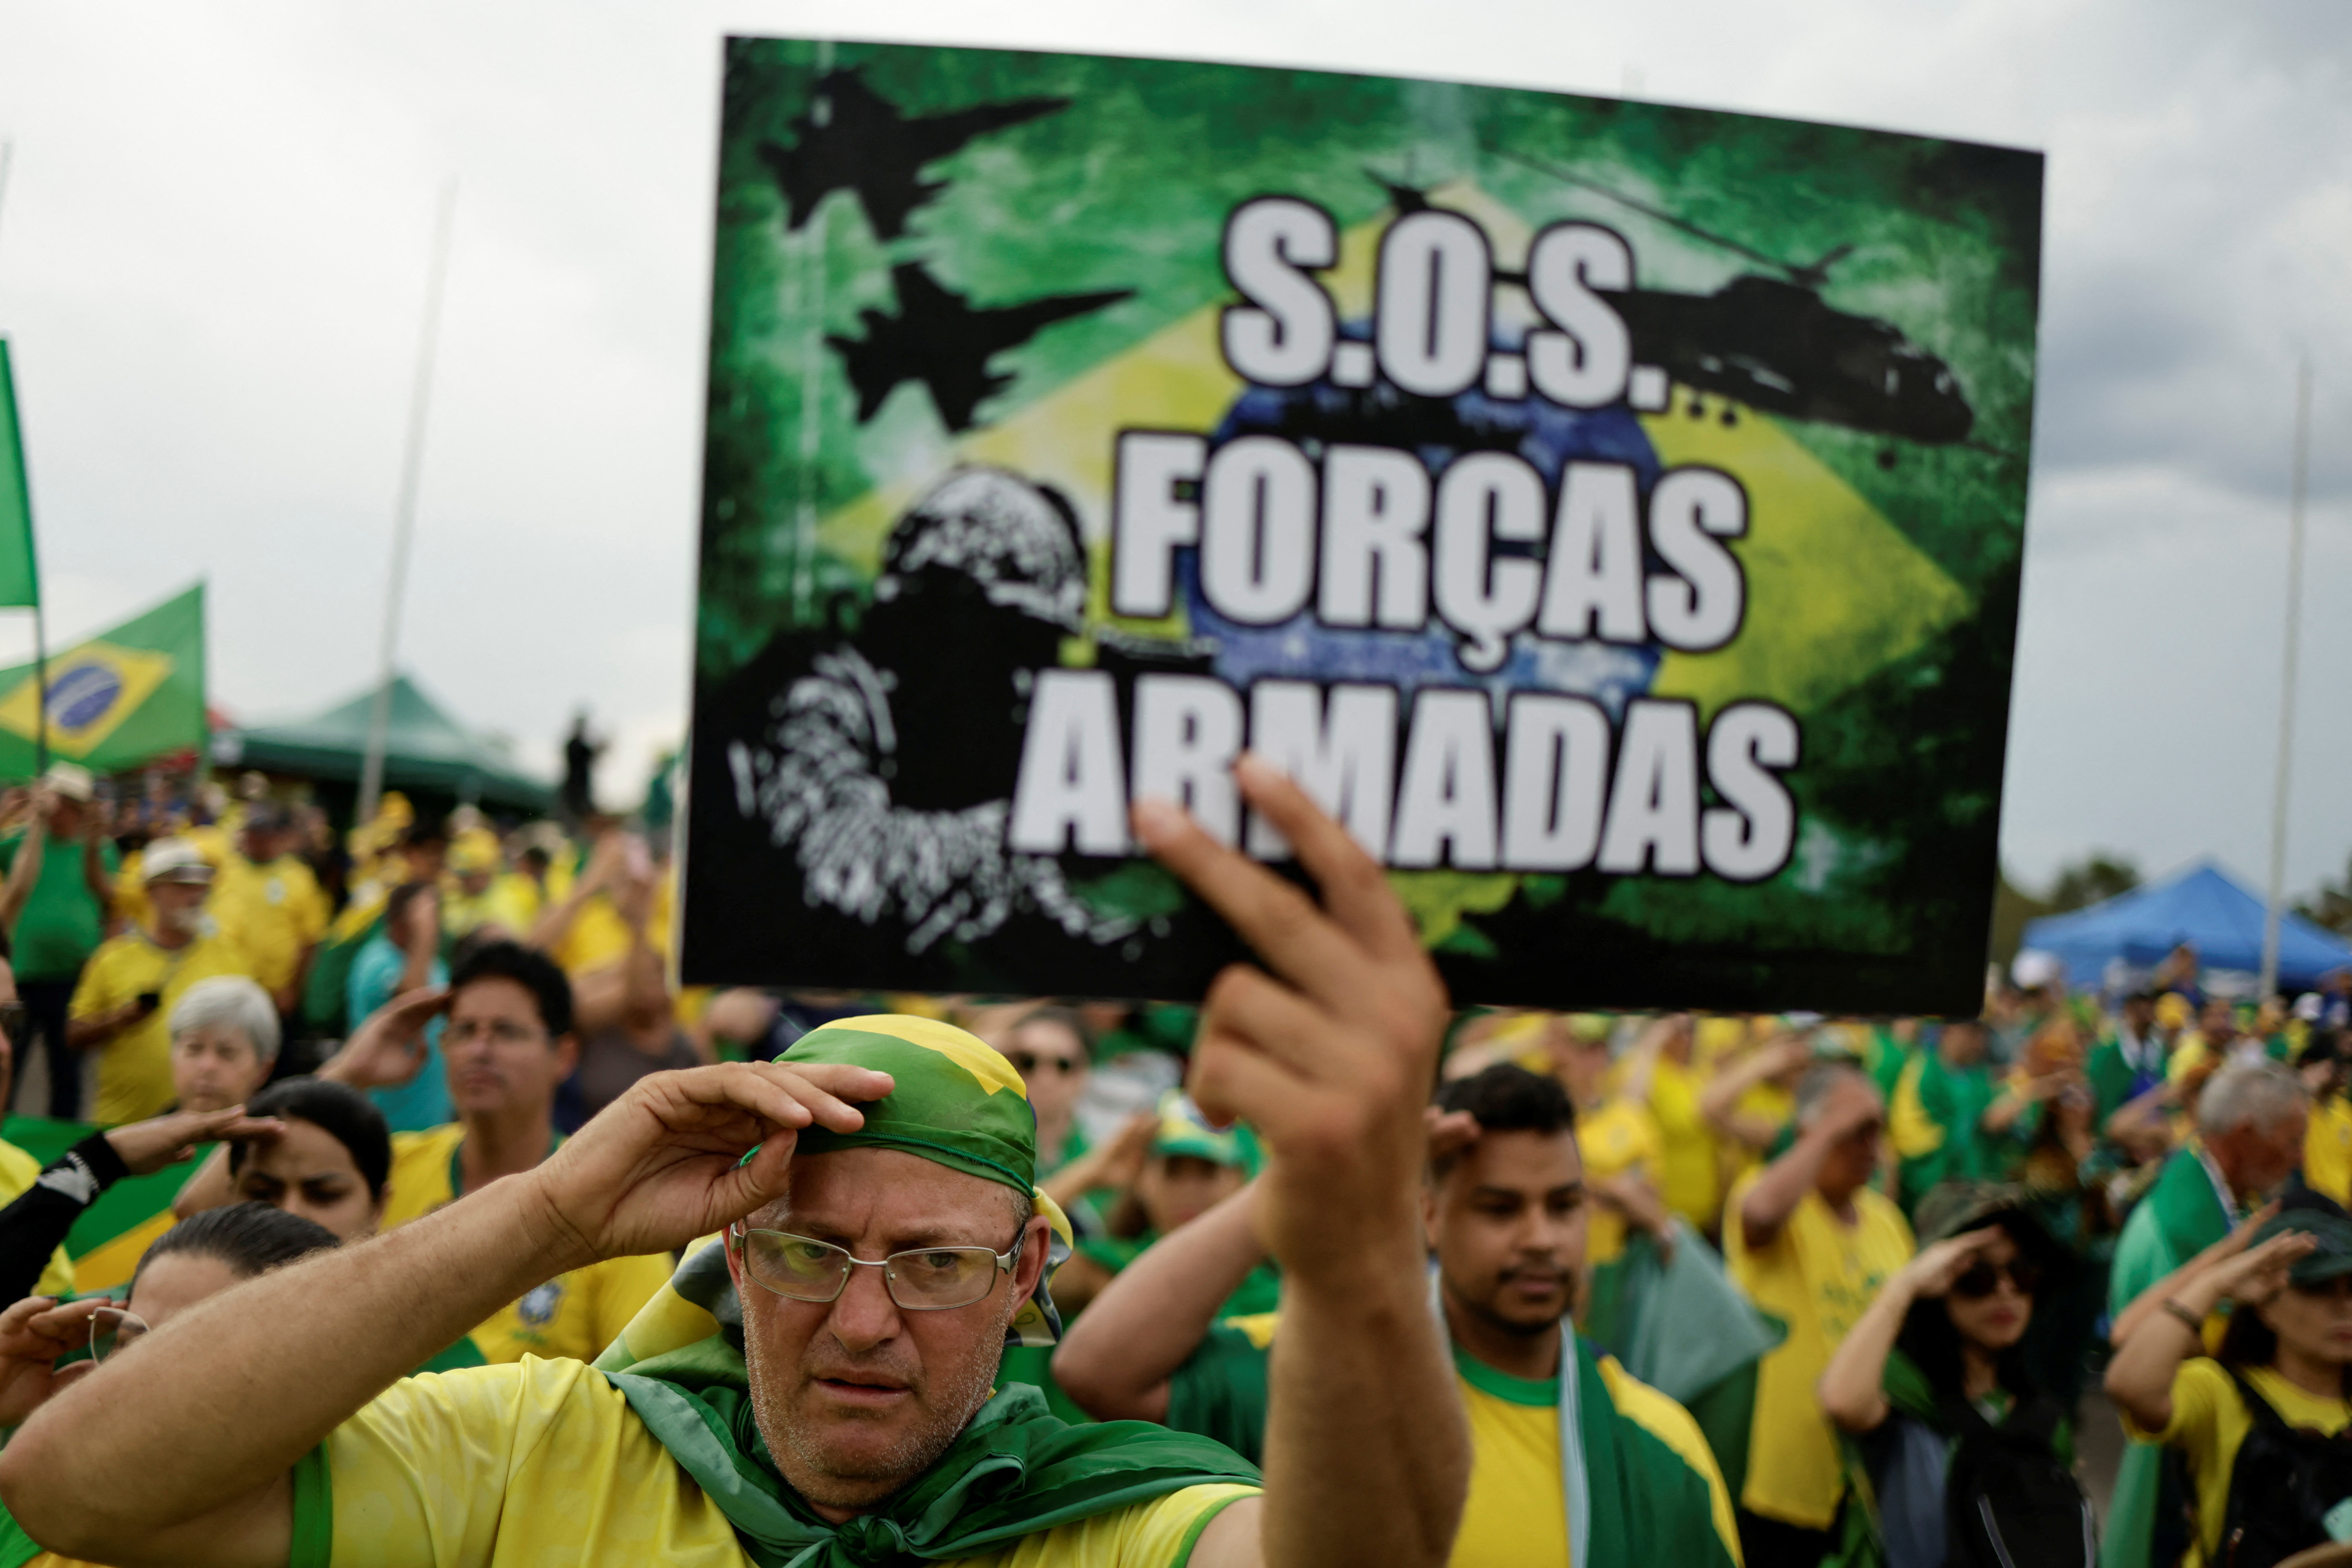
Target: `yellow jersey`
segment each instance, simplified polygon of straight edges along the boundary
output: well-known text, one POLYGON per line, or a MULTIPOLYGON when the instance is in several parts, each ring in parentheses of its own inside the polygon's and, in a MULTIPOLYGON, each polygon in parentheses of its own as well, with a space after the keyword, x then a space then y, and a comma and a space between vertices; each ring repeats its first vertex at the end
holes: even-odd
MULTIPOLYGON (((2230 1484, 2239 1448, 2252 1427, 2252 1418, 2227 1372, 2215 1360, 2200 1357, 2185 1362, 2174 1376, 2171 1421, 2159 1431, 2143 1431, 2125 1414, 2124 1427, 2134 1437, 2177 1449, 2186 1455, 2197 1505, 2199 1537, 2183 1559, 2187 1568, 2200 1568, 2218 1558, 2227 1512, 2230 1484)), ((2248 1384, 2291 1426, 2334 1435, 2352 1422, 2352 1407, 2344 1399, 2315 1396, 2299 1388, 2268 1367, 2240 1368, 2248 1384)))
POLYGON ((289 854, 259 867, 241 856, 233 856, 221 870, 209 900, 210 911, 225 934, 246 952, 252 976, 273 994, 286 987, 296 976, 306 951, 319 942, 331 922, 330 904, 307 863, 289 854))
MULTIPOLYGON (((33 1186, 43 1166, 30 1152, 5 1141, 0 1141, 0 1206, 11 1202, 33 1186)), ((34 1294, 58 1298, 72 1293, 78 1289, 74 1266, 61 1245, 57 1247, 35 1286, 34 1294)))
MULTIPOLYGON (((290 1568, 534 1568, 540 1564, 656 1563, 702 1568, 747 1568, 753 1563, 723 1512, 660 1446, 605 1377, 577 1363, 536 1359, 404 1379, 336 1429, 323 1444, 332 1531, 303 1530, 303 1488, 297 1469, 297 1542, 290 1568)), ((1199 1533, 1218 1512, 1257 1489, 1210 1483, 1032 1534, 1003 1550, 958 1560, 971 1568, 1160 1568, 1184 1561, 1199 1533)))
POLYGON ((1759 1363, 1748 1476, 1740 1501, 1756 1514, 1820 1531, 1832 1525, 1843 1491, 1843 1474, 1833 1432, 1816 1398, 1815 1385, 1836 1347, 1889 1277, 1901 1268, 1914 1253, 1913 1233, 1898 1207, 1866 1185, 1853 1194, 1854 1221, 1841 1221, 1816 1192, 1808 1192, 1766 1247, 1749 1248, 1739 1210, 1759 1174, 1752 1172, 1733 1187, 1725 1204, 1723 1238, 1728 1276, 1758 1308, 1787 1324, 1787 1339, 1759 1363))
MULTIPOLYGON (((529 1355, 593 1361, 669 1279, 674 1263, 667 1254, 609 1258, 559 1276, 537 1287, 472 1330, 470 1336, 487 1363, 513 1363, 529 1355)), ((454 1122, 424 1131, 396 1133, 383 1226, 386 1231, 437 1209, 459 1195, 462 1124, 454 1122)))
MULTIPOLYGON (((1559 1379, 1528 1380, 1504 1373, 1477 1361, 1456 1346, 1454 1351, 1457 1384, 1474 1443, 1470 1490, 1447 1568, 1568 1568, 1571 1558, 1563 1491, 1559 1379)), ((1612 1358, 1601 1357, 1598 1367, 1615 1413, 1663 1446, 1682 1467, 1704 1478, 1710 1500, 1710 1521, 1727 1560, 1738 1561, 1733 1507, 1711 1452, 1694 1419, 1675 1402, 1628 1374, 1612 1358)))
POLYGON ((69 1005, 69 1017, 78 1020, 103 1014, 150 992, 161 994, 159 1007, 120 1031, 99 1047, 97 1098, 92 1118, 102 1125, 120 1125, 161 1114, 176 1101, 170 1058, 169 1016, 187 988, 205 977, 249 973, 245 952, 222 937, 206 935, 173 950, 159 946, 142 931, 135 931, 102 942, 84 966, 69 1005))
MULTIPOLYGON (((1591 1112, 1578 1112, 1575 1135, 1588 1184, 1633 1173, 1657 1189, 1663 1142, 1654 1118, 1644 1108, 1623 1100, 1613 1100, 1591 1112)), ((1624 1217, 1611 1205, 1594 1200, 1588 1207, 1587 1262, 1594 1267, 1612 1262, 1623 1253, 1627 1226, 1624 1217)))
POLYGON ((2315 1105, 2308 1120, 2304 1159, 2304 1177, 2308 1185, 2341 1205, 2352 1205, 2352 1106, 2342 1094, 2333 1094, 2315 1105))
POLYGON ((1648 1105, 1662 1139, 1658 1184, 1665 1205, 1701 1231, 1712 1232, 1720 1213, 1721 1188, 1717 1141, 1699 1109, 1702 1078, 1695 1068, 1662 1058, 1654 1066, 1648 1105))

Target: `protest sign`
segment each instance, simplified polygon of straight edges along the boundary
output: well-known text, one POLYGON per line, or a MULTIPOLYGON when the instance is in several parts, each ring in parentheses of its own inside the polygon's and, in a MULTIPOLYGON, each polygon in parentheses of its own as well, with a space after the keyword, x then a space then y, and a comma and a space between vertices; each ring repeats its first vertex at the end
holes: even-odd
POLYGON ((1590 98, 1334 74, 1031 53, 740 39, 730 43, 720 153, 682 965, 689 981, 1191 998, 1237 950, 1228 931, 1130 845, 1126 807, 1143 795, 1181 798, 1213 833, 1277 862, 1286 847, 1239 806, 1226 767, 1245 746, 1287 768, 1384 863, 1461 1003, 1974 1012, 1989 924, 2026 484, 2038 279, 2041 157, 1980 145, 1590 98))

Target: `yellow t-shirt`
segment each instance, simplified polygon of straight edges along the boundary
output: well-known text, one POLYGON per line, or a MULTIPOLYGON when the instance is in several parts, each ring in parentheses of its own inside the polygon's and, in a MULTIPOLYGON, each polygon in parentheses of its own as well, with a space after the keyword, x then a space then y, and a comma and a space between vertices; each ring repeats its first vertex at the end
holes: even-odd
POLYGON ((1832 1522, 1843 1486, 1835 1439, 1814 1389, 1834 1350, 1886 1279, 1914 1255, 1913 1234, 1898 1207, 1868 1186, 1854 1193, 1855 1223, 1843 1224, 1817 1193, 1808 1192, 1767 1247, 1749 1249, 1738 1212, 1759 1175, 1752 1173, 1733 1187, 1726 1201, 1723 1232, 1729 1277, 1759 1309, 1785 1321, 1788 1338, 1759 1363, 1748 1478, 1740 1501, 1754 1512, 1808 1529, 1826 1529, 1832 1522))
MULTIPOLYGON (((2252 1427, 2252 1418, 2226 1371, 2214 1360, 2200 1357, 2185 1362, 2176 1374, 2171 1391, 2172 1420, 2158 1432, 2143 1431, 2125 1414, 2123 1426, 2132 1436, 2179 1449, 2187 1457, 2197 1500, 2200 1536, 2184 1559, 2189 1568, 2197 1568, 2218 1554, 2226 1517, 2231 1478, 2240 1447, 2252 1427)), ((2352 1406, 2341 1398, 2316 1397, 2298 1388, 2270 1368, 2242 1368, 2246 1380, 2288 1425, 2334 1435, 2352 1421, 2352 1406)))
MULTIPOLYGON (((403 1380, 333 1432, 325 1443, 333 1509, 332 1568, 531 1568, 552 1563, 664 1563, 684 1568, 740 1568, 751 1563, 723 1513, 661 1447, 604 1377, 576 1363, 531 1360, 403 1380)), ((1200 1485, 1024 1538, 1006 1550, 959 1561, 986 1568, 1160 1568, 1180 1562, 1201 1530, 1221 1509, 1257 1489, 1235 1484, 1200 1485)), ((325 1568, 298 1559, 292 1568, 325 1568)))
POLYGON ((2352 1204, 2352 1106, 2342 1094, 2333 1094, 2315 1106, 2308 1121, 2304 1159, 2304 1175, 2307 1184, 2341 1205, 2352 1204))
MULTIPOLYGON (((562 1275, 534 1289, 472 1330, 470 1336, 485 1360, 494 1364, 517 1362, 528 1355, 592 1361, 617 1338, 634 1316, 669 1279, 674 1266, 668 1254, 614 1258, 562 1275)), ((386 1231, 441 1207, 457 1195, 457 1155, 465 1132, 461 1123, 451 1123, 425 1131, 393 1134, 394 1154, 383 1226, 386 1231)))
MULTIPOLYGON (((551 950, 551 954, 571 977, 578 977, 619 963, 627 956, 631 943, 629 929, 607 895, 599 893, 582 906, 569 928, 551 950)), ((666 871, 657 886, 646 930, 649 944, 666 958, 668 954, 674 901, 675 868, 666 871)))
POLYGON ((478 897, 466 894, 453 877, 444 893, 442 924, 453 937, 467 934, 486 924, 498 926, 519 942, 528 935, 541 910, 539 888, 528 878, 512 872, 496 877, 478 897))
MULTIPOLYGON (((0 1206, 11 1202, 32 1187, 42 1168, 40 1163, 29 1152, 5 1141, 0 1141, 0 1206)), ((77 1288, 75 1269, 61 1244, 55 1251, 34 1288, 37 1295, 56 1297, 71 1294, 77 1288)))
POLYGON ((1717 1139, 1700 1111, 1701 1078, 1694 1069, 1663 1058, 1654 1066, 1648 1105, 1662 1137, 1658 1180, 1662 1196, 1668 1207, 1702 1231, 1711 1231, 1720 1213, 1719 1155, 1717 1139))
MULTIPOLYGON (((1794 1091, 1779 1084, 1765 1082, 1749 1087, 1736 1103, 1736 1109, 1745 1116, 1784 1125, 1794 1116, 1794 1091)), ((1726 1191, 1765 1163, 1763 1153, 1732 1138, 1721 1140, 1723 1183, 1726 1191)))
MULTIPOLYGON (((1579 1113, 1574 1132, 1588 1183, 1611 1180, 1628 1173, 1638 1175, 1656 1189, 1663 1140, 1654 1119, 1644 1108, 1619 1099, 1596 1110, 1579 1113)), ((1627 1226, 1623 1216, 1609 1205, 1596 1201, 1589 1205, 1587 1262, 1595 1266, 1612 1262, 1623 1253, 1627 1226)))
POLYGON ((160 1006, 144 1018, 122 1029, 99 1047, 97 1096, 93 1117, 100 1124, 119 1125, 159 1115, 174 1104, 168 1021, 173 1009, 187 988, 202 978, 249 973, 244 952, 219 936, 203 936, 178 949, 162 949, 142 931, 133 931, 102 942, 84 966, 69 1006, 69 1017, 79 1019, 104 1013, 149 992, 161 993, 160 1006))
MULTIPOLYGON (((1559 1444, 1559 1379, 1534 1381, 1506 1375, 1455 1349, 1456 1383, 1474 1440, 1469 1497, 1448 1568, 1536 1568, 1570 1563, 1559 1444)), ((1714 1459, 1696 1424, 1678 1404, 1625 1373, 1615 1360, 1602 1356, 1599 1369, 1616 1410, 1664 1444, 1708 1481, 1715 1530, 1736 1562, 1737 1534, 1732 1505, 1714 1459)))
POLYGON ((247 953, 253 977, 275 994, 295 977, 306 950, 320 941, 329 926, 331 905, 307 864, 289 854, 258 867, 241 856, 232 857, 217 879, 208 906, 223 932, 247 953))

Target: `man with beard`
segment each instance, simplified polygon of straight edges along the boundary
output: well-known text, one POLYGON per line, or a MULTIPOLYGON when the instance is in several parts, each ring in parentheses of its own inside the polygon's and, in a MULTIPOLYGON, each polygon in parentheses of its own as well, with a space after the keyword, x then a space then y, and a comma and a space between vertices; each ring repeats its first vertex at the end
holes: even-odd
MULTIPOLYGON (((1435 1260, 1434 1304, 1452 1349, 1457 1398, 1470 1423, 1475 1458, 1465 1521, 1449 1560, 1453 1568, 1538 1564, 1731 1564, 1738 1562, 1731 1502, 1697 1426, 1676 1403, 1634 1379, 1576 1332, 1570 1318, 1584 1261, 1589 1207, 1572 1105, 1559 1080, 1501 1063, 1443 1088, 1432 1120, 1423 1216, 1435 1260)), ((1278 1312, 1212 1322, 1226 1294, 1265 1255, 1255 1237, 1255 1184, 1147 1252, 1104 1289, 1056 1354, 1054 1372, 1066 1393, 1100 1419, 1153 1419, 1254 1452, 1266 1426, 1268 1387, 1301 1340, 1278 1312)))
POLYGON ((243 951, 210 930, 205 910, 214 874, 195 845, 184 838, 165 838, 148 845, 142 866, 149 911, 147 923, 101 943, 84 967, 71 1001, 67 1037, 77 1051, 100 1050, 95 1121, 114 1126, 152 1118, 172 1107, 175 1098, 169 1017, 184 994, 200 979, 250 973, 243 951))
POLYGON ((51 1401, 0 1452, 0 1499, 34 1540, 94 1561, 190 1565, 627 1562, 861 1568, 949 1558, 1030 1568, 1440 1563, 1460 1517, 1469 1453, 1421 1280, 1414 1194, 1421 1150, 1420 1087, 1433 1076, 1447 1009, 1442 984, 1378 867, 1294 784, 1248 758, 1234 773, 1322 889, 1322 901, 1213 839, 1166 802, 1139 802, 1132 824, 1145 845, 1255 944, 1275 973, 1238 964, 1220 975, 1205 1005, 1191 1087, 1209 1115, 1253 1121, 1271 1150, 1259 1198, 1299 1342, 1276 1370, 1265 1479, 1229 1450, 1154 1426, 1064 1426, 1027 1384, 988 1392, 1004 1342, 1049 1336, 1053 1212, 1035 1209, 1034 1119, 1011 1066, 974 1037, 935 1021, 881 1016, 817 1028, 776 1059, 649 1075, 544 1163, 380 1238, 266 1275, 213 1299, 51 1401), (591 1259, 680 1246, 709 1235, 598 1369, 538 1360, 394 1382, 500 1300, 591 1259))

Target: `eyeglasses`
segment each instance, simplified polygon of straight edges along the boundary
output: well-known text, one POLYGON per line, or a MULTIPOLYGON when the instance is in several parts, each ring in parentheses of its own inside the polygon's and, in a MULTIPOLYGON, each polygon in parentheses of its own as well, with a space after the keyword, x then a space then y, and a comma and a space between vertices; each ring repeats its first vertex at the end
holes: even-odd
POLYGON ((881 1268, 889 1297, 902 1310, 948 1310, 978 1302, 992 1291, 998 1272, 1009 1273, 1019 1257, 1023 1238, 1018 1235, 1009 1250, 1000 1254, 983 1246, 933 1247, 896 1252, 880 1260, 858 1259, 841 1247, 781 1231, 746 1230, 740 1224, 731 1227, 747 1274, 765 1289, 790 1300, 826 1304, 839 1299, 855 1267, 881 1268))
POLYGON ((89 1321, 90 1332, 89 1346, 92 1363, 102 1363, 112 1358, 149 1331, 149 1325, 139 1316, 123 1309, 101 1308, 93 1312, 89 1321))
POLYGON ((2006 1278, 2020 1296, 2033 1296, 2042 1276, 2042 1267, 2028 1259, 2018 1257, 2004 1266, 1980 1260, 1957 1277, 1950 1287, 1950 1295, 1969 1300, 1979 1300, 1993 1294, 2000 1279, 2006 1278))
POLYGON ((1084 1064, 1076 1058, 1052 1056, 1041 1056, 1026 1051, 1006 1052, 1006 1059, 1024 1079, 1033 1077, 1040 1068, 1050 1068, 1061 1076, 1067 1076, 1078 1072, 1084 1064))
POLYGON ((22 1039, 29 1008, 23 1002, 0 1002, 0 1033, 12 1042, 22 1039))

